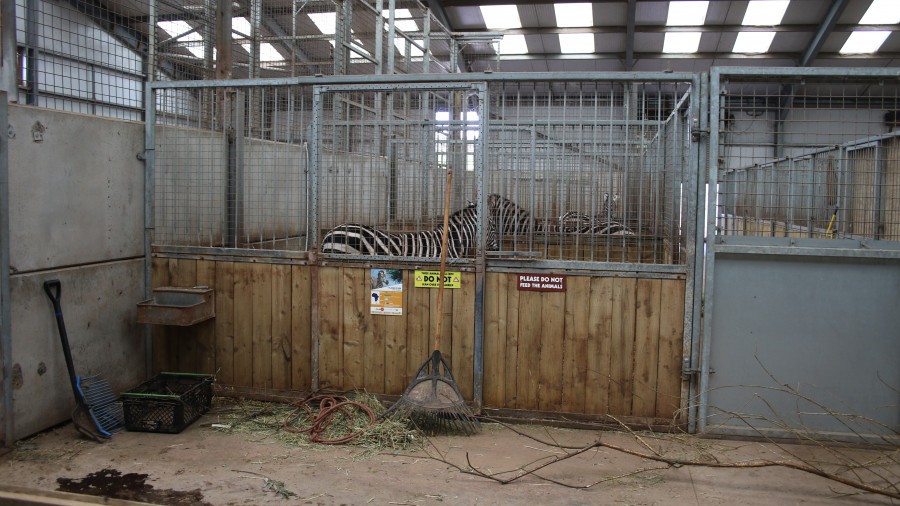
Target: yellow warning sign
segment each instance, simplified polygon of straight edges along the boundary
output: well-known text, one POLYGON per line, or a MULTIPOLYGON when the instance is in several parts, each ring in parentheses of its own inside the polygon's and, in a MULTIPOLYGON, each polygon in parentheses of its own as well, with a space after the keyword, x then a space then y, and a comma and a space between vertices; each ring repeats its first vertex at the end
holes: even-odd
MULTIPOLYGON (((414 273, 414 286, 424 288, 439 288, 440 271, 432 271, 416 270, 414 273)), ((461 284, 461 273, 456 271, 445 271, 444 282, 444 288, 460 288, 461 284)))

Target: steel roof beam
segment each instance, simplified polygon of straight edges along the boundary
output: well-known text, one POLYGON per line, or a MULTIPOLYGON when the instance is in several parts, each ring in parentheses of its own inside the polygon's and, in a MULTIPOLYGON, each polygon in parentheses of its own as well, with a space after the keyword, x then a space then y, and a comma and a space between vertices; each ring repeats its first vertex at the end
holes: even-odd
POLYGON ((825 17, 819 26, 805 51, 804 51, 797 65, 801 67, 806 67, 815 59, 824 43, 835 27, 838 19, 848 4, 850 0, 834 0, 825 17))
POLYGON ((636 23, 636 0, 628 0, 627 9, 626 36, 626 46, 625 69, 627 71, 632 71, 634 64, 635 25, 636 23))

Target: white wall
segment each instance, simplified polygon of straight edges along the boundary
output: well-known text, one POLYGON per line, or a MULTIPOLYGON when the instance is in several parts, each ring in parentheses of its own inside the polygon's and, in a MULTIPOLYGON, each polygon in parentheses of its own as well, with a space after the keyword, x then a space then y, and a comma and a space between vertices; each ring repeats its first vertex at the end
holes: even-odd
POLYGON ((136 305, 143 295, 143 164, 135 157, 143 148, 143 124, 99 118, 11 104, 8 119, 15 137, 9 139, 11 304, 12 361, 22 372, 21 381, 14 381, 14 439, 22 438, 67 420, 74 405, 52 306, 41 286, 45 280, 56 278, 62 282, 62 304, 77 374, 85 376, 102 372, 118 392, 130 388, 145 379, 145 348, 140 327, 135 323, 136 305), (31 131, 38 123, 44 130, 38 142, 31 131))

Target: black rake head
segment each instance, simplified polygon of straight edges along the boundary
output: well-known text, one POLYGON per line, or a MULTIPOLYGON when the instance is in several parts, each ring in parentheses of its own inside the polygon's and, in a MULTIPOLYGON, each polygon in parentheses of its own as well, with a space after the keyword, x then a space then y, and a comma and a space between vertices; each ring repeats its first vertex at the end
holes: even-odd
POLYGON ((480 431, 480 425, 474 414, 464 400, 446 362, 439 351, 435 350, 430 357, 421 367, 401 398, 384 413, 381 417, 395 420, 406 419, 423 431, 430 434, 447 433, 462 433, 470 436, 480 431))

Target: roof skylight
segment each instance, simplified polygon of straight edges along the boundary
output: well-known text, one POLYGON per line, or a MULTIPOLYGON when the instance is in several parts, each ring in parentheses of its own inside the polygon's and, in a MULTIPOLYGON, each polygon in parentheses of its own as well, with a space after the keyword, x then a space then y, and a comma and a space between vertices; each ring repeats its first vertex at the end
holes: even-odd
POLYGON ((742 25, 749 26, 771 26, 780 24, 791 0, 751 0, 748 5, 743 18, 742 25))
POLYGON ((693 1, 670 1, 666 25, 671 26, 698 26, 704 24, 708 7, 708 1, 691 0, 693 1))
POLYGON ((593 53, 595 50, 595 41, 593 33, 575 33, 573 34, 559 34, 559 39, 561 51, 563 53, 569 54, 576 53, 593 53))
MULTIPOLYGON (((156 24, 171 37, 179 39, 180 42, 193 42, 202 41, 203 37, 192 27, 185 21, 178 20, 176 21, 160 21, 156 24)), ((204 48, 200 45, 190 44, 184 48, 191 52, 196 58, 204 58, 204 48)))
POLYGON ((503 55, 520 54, 524 54, 529 53, 524 35, 504 35, 499 44, 499 54, 503 55))
MULTIPOLYGON (((261 62, 281 61, 284 59, 271 43, 263 43, 259 44, 260 50, 260 54, 259 58, 261 62)), ((232 19, 232 33, 242 38, 249 37, 251 30, 250 22, 244 17, 236 17, 232 19)), ((249 54, 252 50, 252 44, 245 43, 242 46, 249 54)))
MULTIPOLYGON (((666 25, 671 26, 699 26, 704 24, 708 7, 708 1, 670 1, 666 25)), ((665 34, 663 53, 692 53, 697 52, 701 36, 701 32, 669 32, 665 34)))
POLYGON ((733 49, 733 53, 764 53, 768 51, 775 36, 775 32, 739 32, 733 49))
MULTIPOLYGON (((394 26, 401 31, 406 32, 414 32, 419 31, 416 21, 412 17, 411 13, 408 9, 403 8, 399 9, 395 9, 395 21, 394 26)), ((389 19, 390 10, 383 10, 382 14, 385 20, 389 19)))
MULTIPOLYGON (((790 0, 751 0, 748 4, 743 18, 742 25, 749 26, 773 26, 781 23, 790 0)), ((739 32, 732 51, 736 53, 763 53, 768 52, 776 33, 772 32, 739 32)))
POLYGON ((842 54, 861 54, 877 52, 880 47, 891 33, 890 31, 853 31, 843 46, 838 52, 842 54))
POLYGON ((900 23, 900 3, 895 0, 874 0, 858 24, 895 24, 900 23))
MULTIPOLYGON (((887 31, 853 31, 848 38, 843 47, 838 51, 842 54, 861 54, 877 52, 891 33, 887 31)), ((874 0, 858 24, 895 24, 900 23, 900 3, 895 0, 874 0)))
POLYGON ((510 29, 522 27, 518 12, 518 7, 515 5, 492 5, 490 6, 480 6, 483 18, 488 29, 510 29))
POLYGON ((694 53, 698 51, 701 34, 700 32, 670 32, 665 35, 663 50, 664 53, 694 53))
POLYGON ((307 14, 316 26, 323 34, 330 35, 334 35, 336 31, 336 13, 330 12, 326 12, 322 13, 309 13, 307 14))
POLYGON ((560 4, 554 4, 557 27, 588 27, 593 26, 593 11, 591 3, 570 3, 560 4))
MULTIPOLYGON (((410 58, 422 57, 424 54, 423 50, 418 46, 424 46, 424 40, 413 40, 414 44, 410 44, 410 58)), ((406 51, 407 45, 407 39, 402 37, 394 38, 394 45, 403 57, 407 57, 406 51)))

